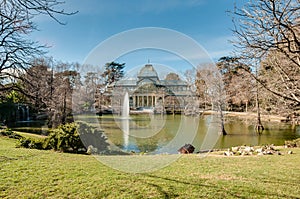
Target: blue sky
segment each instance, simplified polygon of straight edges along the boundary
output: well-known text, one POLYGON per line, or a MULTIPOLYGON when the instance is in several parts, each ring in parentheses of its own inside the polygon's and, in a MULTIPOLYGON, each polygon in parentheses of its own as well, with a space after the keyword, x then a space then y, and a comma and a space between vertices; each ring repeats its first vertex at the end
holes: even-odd
MULTIPOLYGON (((66 0, 66 4, 63 6, 66 11, 80 11, 72 16, 57 16, 60 20, 67 23, 67 25, 59 25, 54 21, 44 16, 35 18, 35 21, 38 25, 39 31, 32 33, 31 38, 45 44, 52 46, 49 50, 48 56, 53 56, 53 59, 68 62, 76 62, 83 63, 88 54, 100 43, 112 36, 121 32, 136 28, 149 27, 158 27, 171 29, 182 33, 190 37, 199 43, 215 61, 219 58, 223 56, 229 55, 233 48, 228 40, 232 39, 232 33, 230 29, 234 26, 231 21, 231 16, 225 11, 234 9, 235 0, 168 0, 163 1, 157 0, 111 0, 107 1, 97 0, 66 0)), ((129 56, 130 60, 123 60, 130 65, 137 65, 145 63, 150 59, 154 63, 162 61, 155 58, 155 54, 145 52, 143 57, 140 52, 137 61, 133 62, 134 56, 129 56)), ((175 64, 171 62, 162 64, 175 64)))

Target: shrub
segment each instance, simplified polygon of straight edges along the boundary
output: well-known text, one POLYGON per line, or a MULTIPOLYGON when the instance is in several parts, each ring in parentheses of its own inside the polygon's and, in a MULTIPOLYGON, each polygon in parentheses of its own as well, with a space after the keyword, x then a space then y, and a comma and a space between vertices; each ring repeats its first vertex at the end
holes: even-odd
POLYGON ((14 132, 10 129, 7 128, 7 129, 0 131, 0 136, 6 136, 10 138, 17 139, 19 140, 16 143, 16 147, 20 147, 34 149, 46 149, 43 147, 44 139, 42 138, 26 138, 14 132))
POLYGON ((6 136, 10 138, 17 139, 23 138, 22 137, 22 136, 12 131, 11 129, 7 128, 5 129, 0 131, 0 136, 6 136))
MULTIPOLYGON (((86 123, 81 122, 77 124, 75 123, 71 123, 63 125, 58 126, 58 128, 51 130, 47 138, 46 139, 42 138, 26 138, 14 133, 19 136, 18 141, 16 146, 21 147, 33 149, 53 149, 57 151, 66 152, 70 152, 77 153, 86 152, 89 154, 96 153, 101 153, 105 152, 108 148, 109 144, 106 142, 107 138, 103 134, 103 132, 91 126, 86 123), (88 146, 89 146, 89 150, 87 151, 88 146)), ((10 129, 8 132, 5 132, 5 135, 12 135, 13 133, 10 129)))
POLYGON ((85 146, 89 146, 89 147, 94 150, 90 150, 87 152, 98 153, 104 153, 108 151, 108 148, 109 144, 107 142, 107 137, 102 133, 104 132, 100 130, 96 128, 95 128, 84 122, 79 122, 78 125, 78 129, 80 133, 80 137, 82 141, 85 146))
POLYGON ((25 137, 21 138, 20 138, 16 144, 16 147, 19 148, 29 148, 29 147, 31 140, 27 138, 23 138, 25 137))
POLYGON ((65 152, 79 152, 83 150, 86 151, 86 149, 81 140, 77 129, 78 125, 75 123, 68 123, 70 124, 61 125, 57 128, 51 131, 47 138, 45 142, 44 147, 49 147, 55 150, 65 152))
POLYGON ((0 131, 0 135, 3 136, 8 136, 14 133, 13 132, 11 129, 7 128, 5 129, 0 131))
POLYGON ((28 148, 32 149, 36 149, 43 150, 41 149, 46 149, 48 148, 44 148, 43 143, 44 145, 44 139, 40 138, 42 139, 36 138, 27 138, 23 137, 21 138, 20 138, 16 144, 16 147, 28 148))

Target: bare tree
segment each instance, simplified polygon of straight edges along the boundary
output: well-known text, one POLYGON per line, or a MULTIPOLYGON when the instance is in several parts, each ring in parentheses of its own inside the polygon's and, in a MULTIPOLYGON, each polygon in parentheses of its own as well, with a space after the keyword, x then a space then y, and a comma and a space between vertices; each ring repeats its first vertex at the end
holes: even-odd
MULTIPOLYGON (((37 29, 37 27, 32 19, 38 15, 47 15, 59 23, 63 24, 57 17, 57 15, 71 15, 75 13, 70 13, 58 8, 64 2, 56 0, 5 0, 0 2, 0 90, 11 89, 4 85, 10 82, 16 82, 19 77, 28 69, 35 58, 45 53, 45 46, 41 45, 36 42, 26 39, 26 36, 37 29)), ((10 88, 16 85, 14 84, 10 84, 10 88)))
POLYGON ((269 88, 276 88, 276 90, 283 92, 287 96, 295 100, 286 100, 282 96, 282 99, 276 98, 283 103, 278 104, 270 103, 268 107, 272 112, 278 113, 285 116, 288 112, 292 112, 296 111, 300 109, 300 101, 299 103, 300 95, 300 69, 298 68, 280 53, 276 52, 271 52, 261 63, 261 67, 259 75, 259 79, 269 88))
MULTIPOLYGON (((102 105, 96 99, 97 88, 97 84, 99 81, 99 77, 97 73, 93 72, 89 72, 83 77, 85 78, 84 82, 85 88, 85 105, 87 110, 92 110, 95 108, 99 108, 98 106, 102 105)), ((100 98, 99 100, 101 100, 100 98)))
POLYGON ((229 110, 234 111, 248 111, 248 105, 252 102, 254 98, 253 93, 253 89, 255 85, 254 80, 249 73, 244 70, 251 71, 250 67, 240 62, 238 58, 234 57, 222 57, 217 61, 217 66, 222 76, 225 92, 226 90, 226 103, 229 110))
POLYGON ((233 20, 235 27, 233 31, 236 37, 234 42, 238 56, 249 66, 257 69, 255 73, 250 73, 264 89, 270 92, 278 98, 281 98, 293 104, 294 109, 300 109, 300 85, 299 81, 300 65, 300 0, 257 0, 248 2, 243 8, 237 8, 233 11, 234 16, 233 20), (276 79, 275 81, 265 78, 271 74, 276 79))
MULTIPOLYGON (((217 69, 216 67, 211 65, 212 64, 201 64, 198 69, 197 74, 197 82, 199 89, 196 91, 200 92, 204 91, 203 95, 209 99, 211 104, 211 108, 213 112, 214 111, 218 113, 217 118, 218 122, 220 125, 220 131, 222 135, 227 135, 227 133, 225 129, 225 124, 224 111, 226 103, 226 93, 224 89, 224 86, 221 74, 217 69)), ((198 94, 201 95, 201 93, 198 94)))
POLYGON ((49 108, 54 111, 52 118, 49 119, 53 124, 54 127, 60 124, 64 124, 67 123, 73 120, 68 120, 68 117, 72 115, 72 96, 74 89, 78 87, 77 85, 80 83, 80 74, 77 72, 71 69, 71 64, 64 63, 60 63, 55 67, 63 69, 60 71, 55 73, 54 78, 54 89, 52 101, 53 103, 49 104, 48 108, 49 108))
POLYGON ((53 64, 53 60, 50 58, 41 58, 35 60, 31 63, 31 67, 27 69, 26 73, 20 77, 21 81, 20 82, 22 86, 19 90, 26 96, 28 101, 34 106, 36 111, 45 111, 51 102, 53 97, 54 85, 53 70, 50 69, 53 64))
POLYGON ((72 112, 72 96, 74 89, 80 87, 80 77, 79 73, 73 70, 73 66, 78 64, 59 63, 55 62, 51 59, 38 59, 33 62, 31 67, 26 71, 25 75, 21 76, 22 81, 19 82, 22 86, 21 90, 26 94, 27 99, 30 104, 34 105, 33 108, 36 112, 48 115, 48 126, 50 127, 55 126, 66 123, 68 116, 70 116, 72 112))
POLYGON ((237 38, 235 43, 237 48, 241 50, 244 58, 262 58, 268 54, 271 51, 275 50, 282 53, 285 57, 295 64, 300 68, 299 52, 300 54, 300 40, 299 36, 300 30, 300 0, 254 0, 256 1, 251 1, 241 9, 236 8, 234 12, 236 18, 233 19, 235 27, 233 31, 237 38))

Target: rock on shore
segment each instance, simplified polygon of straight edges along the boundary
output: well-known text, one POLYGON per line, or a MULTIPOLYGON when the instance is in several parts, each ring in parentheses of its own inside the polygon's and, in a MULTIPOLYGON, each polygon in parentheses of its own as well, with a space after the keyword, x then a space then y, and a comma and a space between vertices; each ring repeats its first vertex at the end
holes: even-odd
MULTIPOLYGON (((240 146, 232 147, 226 151, 224 153, 225 156, 236 156, 255 155, 282 155, 282 153, 272 145, 267 145, 263 146, 259 146, 257 147, 249 146, 240 146)), ((288 154, 292 154, 292 150, 291 152, 288 152, 288 154)))

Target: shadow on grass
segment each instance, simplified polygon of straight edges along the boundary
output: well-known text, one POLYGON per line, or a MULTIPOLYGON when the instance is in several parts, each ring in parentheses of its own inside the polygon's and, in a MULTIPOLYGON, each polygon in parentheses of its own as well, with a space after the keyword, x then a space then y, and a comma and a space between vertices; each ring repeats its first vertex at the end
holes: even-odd
MULTIPOLYGON (((198 188, 204 187, 212 189, 213 193, 213 195, 218 195, 215 193, 225 193, 234 197, 241 198, 247 198, 250 196, 254 196, 269 197, 271 196, 275 198, 299 198, 294 196, 284 194, 274 193, 270 193, 266 191, 262 190, 252 190, 252 191, 247 187, 242 187, 239 185, 235 186, 243 189, 239 190, 230 190, 230 187, 226 187, 221 185, 218 186, 214 185, 203 184, 203 182, 196 183, 192 182, 175 179, 170 178, 166 177, 163 177, 151 174, 142 174, 142 175, 151 179, 157 180, 158 179, 178 184, 181 184, 185 186, 191 186, 200 187, 198 188), (242 196, 238 193, 236 192, 243 192, 243 191, 248 193, 248 196, 242 196)), ((178 197, 180 195, 176 194, 167 192, 162 189, 164 188, 154 183, 144 182, 147 184, 151 186, 156 188, 164 197, 165 198, 172 198, 177 196, 178 197)), ((269 183, 271 182, 266 180, 265 182, 269 183)), ((271 183, 273 183, 272 180, 271 183)), ((199 191, 201 191, 200 188, 199 191)))
POLYGON ((17 158, 13 158, 4 156, 0 156, 0 162, 4 162, 14 160, 19 160, 17 158))
POLYGON ((148 185, 153 187, 157 189, 159 193, 164 197, 162 198, 173 198, 181 196, 178 194, 170 193, 166 191, 164 191, 164 189, 160 186, 156 184, 152 183, 147 183, 148 185))
MULTIPOLYGON (((225 189, 220 188, 216 186, 204 184, 200 182, 199 183, 195 183, 184 181, 179 180, 166 177, 163 177, 150 174, 142 174, 146 176, 146 177, 153 178, 156 180, 158 179, 166 181, 171 182, 178 184, 182 184, 185 186, 190 186, 203 187, 210 188, 216 190, 216 192, 224 191, 226 190, 225 189)), ((168 193, 164 191, 161 191, 164 189, 158 185, 151 183, 147 183, 147 184, 156 188, 157 188, 158 192, 159 190, 161 194, 165 196, 165 198, 170 198, 174 196, 178 196, 178 194, 170 193, 168 193)), ((233 193, 228 192, 228 190, 227 189, 226 192, 232 196, 242 198, 241 196, 233 193)))

